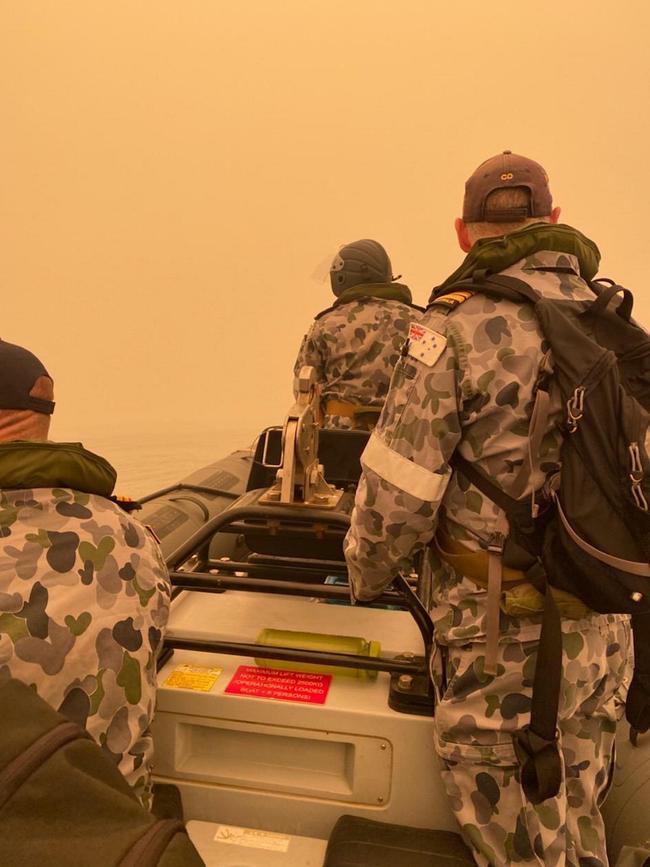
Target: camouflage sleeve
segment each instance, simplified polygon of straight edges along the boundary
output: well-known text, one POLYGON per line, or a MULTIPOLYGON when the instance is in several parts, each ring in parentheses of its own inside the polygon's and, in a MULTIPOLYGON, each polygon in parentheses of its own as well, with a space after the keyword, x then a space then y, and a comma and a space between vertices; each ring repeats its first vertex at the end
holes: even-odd
POLYGON ((313 366, 316 372, 317 382, 323 382, 325 377, 325 369, 324 360, 320 350, 319 339, 319 332, 318 323, 314 322, 307 333, 304 337, 294 365, 294 395, 297 395, 296 382, 301 368, 306 365, 313 366))
POLYGON ((437 512, 451 474, 449 461, 460 439, 461 381, 463 377, 456 352, 444 336, 425 328, 427 334, 432 335, 433 345, 423 351, 411 342, 408 353, 400 358, 395 369, 386 403, 378 424, 361 458, 363 471, 357 491, 350 529, 344 543, 353 597, 366 602, 380 594, 398 572, 407 568, 415 552, 430 542, 435 530, 437 512))

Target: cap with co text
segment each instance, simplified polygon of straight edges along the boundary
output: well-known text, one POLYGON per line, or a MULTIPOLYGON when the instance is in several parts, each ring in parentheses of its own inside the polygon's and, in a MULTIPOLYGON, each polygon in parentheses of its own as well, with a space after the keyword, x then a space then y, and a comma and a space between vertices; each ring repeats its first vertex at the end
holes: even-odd
POLYGON ((552 198, 547 174, 543 167, 533 160, 507 150, 502 153, 488 159, 479 166, 466 182, 463 212, 464 223, 479 222, 516 222, 529 218, 550 216, 552 209, 552 198), (497 189, 526 188, 530 194, 527 206, 505 208, 486 208, 488 196, 497 189))
POLYGON ((38 358, 27 349, 4 341, 0 339, 0 409, 29 410, 46 414, 52 414, 55 406, 54 401, 32 396, 30 393, 39 378, 45 376, 51 379, 45 368, 38 358))

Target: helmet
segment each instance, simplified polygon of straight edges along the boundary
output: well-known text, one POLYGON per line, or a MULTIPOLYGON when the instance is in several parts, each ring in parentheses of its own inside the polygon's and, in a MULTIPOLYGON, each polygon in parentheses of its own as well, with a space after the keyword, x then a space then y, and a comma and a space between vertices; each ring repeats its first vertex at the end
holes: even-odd
POLYGON ((330 268, 330 277, 332 290, 337 297, 346 289, 352 286, 365 283, 389 282, 393 280, 391 262, 385 250, 378 242, 368 239, 364 239, 346 245, 341 248, 334 259, 330 268))

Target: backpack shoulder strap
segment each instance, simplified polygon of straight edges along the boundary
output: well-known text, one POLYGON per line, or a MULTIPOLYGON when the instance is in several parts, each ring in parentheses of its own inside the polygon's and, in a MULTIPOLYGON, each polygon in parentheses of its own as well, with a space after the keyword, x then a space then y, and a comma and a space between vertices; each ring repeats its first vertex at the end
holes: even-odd
POLYGON ((479 290, 493 296, 497 295, 511 301, 528 302, 535 304, 541 298, 541 294, 526 282, 518 278, 509 275, 499 274, 482 277, 475 273, 474 280, 478 278, 480 286, 479 290))
POLYGON ((529 302, 534 304, 542 297, 535 289, 523 280, 508 275, 498 274, 493 275, 485 270, 477 270, 469 278, 448 286, 443 293, 433 298, 427 309, 439 308, 449 313, 469 298, 477 294, 484 294, 497 299, 503 299, 521 303, 529 302))
POLYGON ((467 460, 456 450, 448 461, 453 470, 460 473, 486 497, 503 511, 512 525, 521 526, 529 526, 531 522, 531 512, 529 500, 518 500, 508 494, 471 461, 467 460))
POLYGON ((598 315, 604 312, 612 298, 619 293, 623 293, 623 299, 620 304, 616 309, 617 314, 625 320, 629 322, 631 318, 633 303, 633 295, 629 290, 622 286, 607 278, 601 278, 588 284, 597 296, 597 299, 592 303, 586 312, 593 315, 598 315))

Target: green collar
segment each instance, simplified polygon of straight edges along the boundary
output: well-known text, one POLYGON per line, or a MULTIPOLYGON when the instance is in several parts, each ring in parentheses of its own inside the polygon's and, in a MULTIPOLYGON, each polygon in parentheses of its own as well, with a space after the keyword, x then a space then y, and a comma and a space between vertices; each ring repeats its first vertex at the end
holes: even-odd
POLYGON ((105 459, 85 449, 81 443, 57 443, 46 441, 11 441, 0 443, 0 488, 12 490, 17 489, 47 488, 62 487, 106 497, 111 496, 116 480, 116 471, 105 459))
POLYGON ((597 273, 600 261, 600 254, 597 245, 577 230, 567 225, 561 224, 536 223, 504 236, 482 239, 476 242, 459 268, 434 291, 435 296, 452 284, 468 278, 477 270, 486 270, 494 274, 502 271, 524 258, 542 250, 576 255, 580 266, 580 275, 586 280, 591 280, 597 273))
POLYGON ((342 292, 335 302, 333 306, 337 307, 348 302, 365 299, 396 300, 406 304, 412 304, 412 297, 410 289, 406 285, 398 283, 392 282, 390 283, 369 283, 359 284, 349 287, 342 292))

